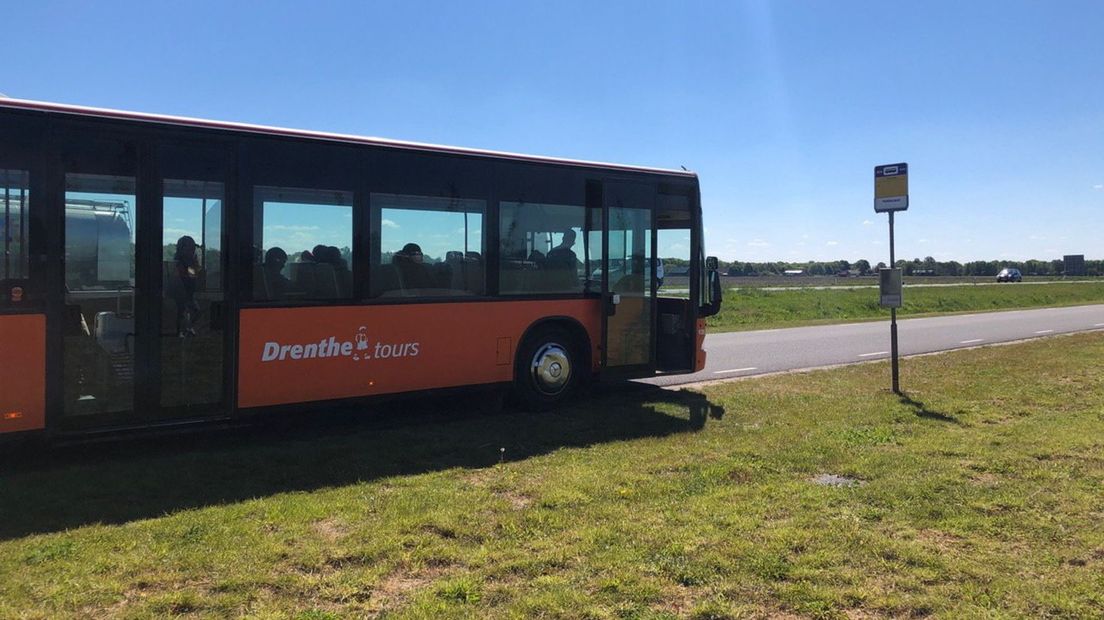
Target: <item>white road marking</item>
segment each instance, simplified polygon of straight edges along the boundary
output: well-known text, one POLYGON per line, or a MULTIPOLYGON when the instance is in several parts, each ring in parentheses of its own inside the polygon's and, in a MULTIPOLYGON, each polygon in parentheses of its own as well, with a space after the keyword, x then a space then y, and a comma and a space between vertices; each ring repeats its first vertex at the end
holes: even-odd
POLYGON ((980 342, 981 342, 985 339, 972 339, 968 340, 960 341, 960 344, 970 344, 980 342))
POLYGON ((716 371, 712 374, 718 374, 733 373, 750 371, 757 370, 757 367, 749 367, 747 368, 743 368, 726 370, 716 371))
POLYGON ((1043 330, 1034 332, 1037 335, 1052 333, 1053 333, 1054 330, 1043 330))
POLYGON ((868 357, 872 356, 885 355, 889 353, 886 351, 880 351, 882 352, 877 352, 861 354, 857 357, 868 357))

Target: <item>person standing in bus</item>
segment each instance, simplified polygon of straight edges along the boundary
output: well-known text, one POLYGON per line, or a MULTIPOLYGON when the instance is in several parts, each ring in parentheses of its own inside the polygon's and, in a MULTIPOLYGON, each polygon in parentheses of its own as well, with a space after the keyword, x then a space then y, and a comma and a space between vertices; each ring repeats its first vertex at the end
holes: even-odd
POLYGON ((175 269, 175 279, 174 286, 170 288, 177 306, 177 332, 180 337, 195 336, 194 323, 199 313, 199 307, 195 297, 200 267, 197 254, 197 244, 191 236, 182 236, 177 243, 174 257, 175 269))

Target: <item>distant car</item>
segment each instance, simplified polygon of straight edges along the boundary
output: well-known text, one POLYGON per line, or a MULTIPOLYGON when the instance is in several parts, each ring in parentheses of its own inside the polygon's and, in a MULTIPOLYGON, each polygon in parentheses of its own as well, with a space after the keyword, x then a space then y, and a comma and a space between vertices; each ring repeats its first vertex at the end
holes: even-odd
POLYGON ((998 282, 1022 282, 1022 274, 1017 268, 1003 268, 998 274, 996 278, 998 282))

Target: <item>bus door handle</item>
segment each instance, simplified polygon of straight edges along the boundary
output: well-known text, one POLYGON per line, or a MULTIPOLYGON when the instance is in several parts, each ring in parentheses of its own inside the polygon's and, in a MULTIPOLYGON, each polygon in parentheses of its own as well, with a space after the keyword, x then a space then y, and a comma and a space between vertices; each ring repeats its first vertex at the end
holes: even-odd
POLYGON ((621 296, 616 293, 609 293, 607 296, 606 310, 607 316, 615 316, 617 307, 621 301, 621 296))

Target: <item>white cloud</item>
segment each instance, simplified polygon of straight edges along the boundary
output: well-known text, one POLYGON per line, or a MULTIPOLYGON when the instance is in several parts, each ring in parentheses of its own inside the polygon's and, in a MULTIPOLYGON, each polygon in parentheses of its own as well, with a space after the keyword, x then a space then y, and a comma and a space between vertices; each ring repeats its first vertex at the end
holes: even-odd
POLYGON ((1099 191, 1104 191, 1104 184, 1095 184, 1094 186, 1093 184, 1093 189, 1099 191))
POLYGON ((837 241, 828 241, 826 244, 826 246, 835 246, 839 245, 839 242, 837 241))
POLYGON ((398 224, 391 220, 387 219, 383 219, 381 222, 381 226, 396 229, 401 228, 398 224))
POLYGON ((868 226, 873 224, 873 222, 869 220, 864 220, 862 223, 863 226, 868 226))
POLYGON ((751 241, 746 244, 751 247, 769 247, 770 243, 760 239, 755 239, 751 241))
POLYGON ((269 225, 264 227, 265 232, 278 231, 299 232, 320 230, 320 226, 294 225, 269 225))

